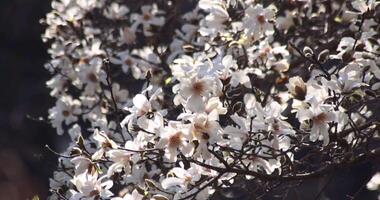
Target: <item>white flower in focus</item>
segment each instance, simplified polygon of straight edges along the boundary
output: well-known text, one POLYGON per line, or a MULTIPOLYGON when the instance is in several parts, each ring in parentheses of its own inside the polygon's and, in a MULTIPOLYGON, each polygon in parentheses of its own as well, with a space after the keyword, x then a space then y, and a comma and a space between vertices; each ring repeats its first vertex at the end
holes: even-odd
POLYGON ((107 172, 107 176, 110 177, 116 172, 121 172, 122 169, 126 173, 130 173, 131 167, 130 162, 135 159, 132 159, 132 156, 136 154, 135 150, 136 151, 140 149, 131 141, 127 141, 124 147, 126 149, 113 149, 109 150, 106 154, 109 159, 114 163, 109 167, 107 172), (130 150, 132 151, 127 151, 130 150))
POLYGON ((101 159, 104 155, 105 152, 110 149, 114 149, 118 148, 118 145, 112 140, 103 132, 101 132, 97 129, 95 129, 93 135, 93 139, 97 142, 97 146, 100 148, 92 155, 92 159, 95 160, 101 159))
POLYGON ((176 167, 172 169, 168 172, 168 175, 175 175, 173 176, 168 176, 166 179, 162 180, 161 184, 164 189, 171 189, 174 191, 179 192, 181 192, 177 190, 179 189, 182 191, 186 191, 188 186, 189 185, 193 185, 201 178, 201 174, 198 172, 199 168, 193 164, 192 163, 190 168, 185 170, 184 168, 180 167, 176 167))
POLYGON ((95 172, 92 170, 93 162, 91 160, 83 156, 79 156, 72 159, 71 160, 75 167, 75 174, 76 176, 83 173, 88 172, 91 166, 91 170, 90 173, 95 172))
POLYGON ((196 157, 200 156, 204 159, 206 160, 212 157, 208 149, 208 144, 213 144, 219 140, 220 140, 220 133, 222 130, 219 123, 217 122, 219 116, 218 115, 216 111, 217 110, 213 110, 215 111, 209 114, 208 115, 203 113, 197 114, 196 114, 190 119, 192 123, 191 126, 190 131, 193 137, 193 140, 198 140, 199 144, 194 155, 194 157, 196 157))
POLYGON ((195 77, 191 79, 184 79, 184 80, 180 82, 180 86, 179 93, 180 97, 184 99, 186 108, 193 112, 203 112, 205 108, 205 104, 203 100, 203 97, 208 97, 213 88, 212 89, 213 83, 213 81, 209 78, 197 78, 195 77))
POLYGON ((160 139, 157 144, 156 148, 164 149, 165 151, 165 156, 170 162, 174 162, 178 159, 177 158, 178 151, 182 153, 186 156, 190 156, 193 152, 194 148, 192 143, 190 143, 188 133, 189 133, 188 126, 183 125, 182 123, 176 122, 169 122, 169 125, 161 130, 160 133, 160 139))
POLYGON ((323 84, 327 86, 333 90, 337 92, 343 93, 343 94, 352 92, 352 90, 361 86, 366 85, 366 84, 362 82, 360 76, 361 78, 362 72, 359 66, 355 64, 350 64, 345 67, 339 71, 338 75, 331 76, 331 80, 326 80, 328 79, 324 78, 321 80, 323 84))
POLYGON ((307 109, 300 109, 297 114, 297 116, 300 122, 307 120, 311 120, 312 124, 310 135, 310 141, 314 142, 317 140, 323 140, 323 145, 325 146, 329 143, 328 122, 336 121, 336 117, 333 111, 331 111, 332 107, 332 106, 324 104, 319 103, 314 97, 310 102, 311 106, 307 109))
POLYGON ((69 191, 73 194, 72 195, 69 200, 92 200, 98 198, 102 198, 102 199, 111 197, 113 194, 109 189, 113 186, 113 182, 110 180, 102 182, 102 180, 106 178, 105 176, 102 177, 98 179, 98 175, 97 173, 91 174, 89 174, 85 172, 74 177, 71 181, 75 186, 75 188, 79 191, 71 190, 69 191))

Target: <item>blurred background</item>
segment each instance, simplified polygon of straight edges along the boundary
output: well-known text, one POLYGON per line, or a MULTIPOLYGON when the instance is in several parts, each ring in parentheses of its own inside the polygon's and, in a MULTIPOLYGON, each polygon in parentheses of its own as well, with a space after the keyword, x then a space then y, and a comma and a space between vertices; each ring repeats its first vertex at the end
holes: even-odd
POLYGON ((50 76, 43 66, 48 57, 47 52, 47 45, 43 44, 40 38, 44 28, 39 23, 39 19, 44 17, 50 9, 50 0, 0 0, 0 7, 0 130, 0 200, 32 199, 33 195, 37 195, 42 199, 46 199, 48 192, 48 178, 51 174, 56 164, 55 157, 45 150, 44 144, 53 144, 53 140, 60 140, 56 137, 55 130, 50 125, 28 119, 27 114, 33 117, 46 116, 49 107, 53 105, 53 99, 49 97, 49 92, 45 86, 45 82, 50 76))
MULTIPOLYGON (((30 119, 42 116, 46 119, 48 109, 55 103, 49 96, 49 92, 45 85, 45 81, 49 79, 49 74, 42 65, 49 59, 47 52, 48 45, 42 43, 40 37, 44 29, 39 23, 40 19, 44 17, 46 13, 50 11, 50 0, 0 0, 0 7, 0 137, 0 200, 15 200, 32 199, 34 195, 38 195, 40 199, 46 199, 48 194, 48 179, 51 175, 56 165, 56 157, 46 150, 45 145, 50 145, 59 151, 66 143, 64 137, 59 137, 48 124, 30 119)), ((365 189, 365 184, 375 171, 371 163, 340 171, 320 181, 307 181, 300 190, 302 200, 318 195, 318 184, 328 182, 326 193, 319 195, 317 199, 339 199, 352 199, 347 195, 356 195, 356 199, 376 199, 376 194, 365 189)), ((237 199, 246 199, 242 196, 237 199)), ((294 196, 290 195, 291 200, 294 196)))

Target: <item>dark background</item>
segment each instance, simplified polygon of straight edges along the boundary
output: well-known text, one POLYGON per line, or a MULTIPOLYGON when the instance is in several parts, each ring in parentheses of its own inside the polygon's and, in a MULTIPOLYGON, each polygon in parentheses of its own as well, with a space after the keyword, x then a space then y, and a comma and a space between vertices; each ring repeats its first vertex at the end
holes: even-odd
MULTIPOLYGON (((0 0, 0 7, 0 136, 0 200, 12 200, 31 199, 36 194, 42 199, 46 199, 48 192, 48 178, 52 176, 52 172, 56 165, 56 158, 43 147, 47 144, 54 147, 65 139, 57 136, 55 130, 45 123, 29 119, 27 115, 36 118, 40 116, 46 118, 48 109, 54 105, 54 99, 50 98, 45 83, 49 78, 48 72, 44 69, 43 65, 49 58, 47 51, 48 45, 42 43, 40 37, 45 28, 38 23, 50 9, 50 0, 0 0)), ((357 199, 376 199, 376 194, 366 191, 365 184, 374 172, 373 164, 365 164, 351 169, 339 171, 322 183, 330 180, 326 194, 331 199, 348 199, 347 194, 355 194, 358 190, 357 199)), ((317 189, 321 181, 307 181, 299 190, 303 199, 309 199, 318 193, 317 189)), ((295 199, 294 194, 289 197, 295 199)))
POLYGON ((49 92, 45 85, 45 81, 49 79, 49 75, 42 65, 48 60, 47 47, 40 39, 44 29, 38 22, 50 9, 50 0, 0 0, 0 124, 0 199, 8 200, 29 199, 38 194, 41 199, 46 199, 48 191, 48 177, 52 175, 52 171, 56 163, 54 156, 45 150, 44 145, 60 139, 55 135, 55 130, 45 123, 32 121, 25 116, 29 115, 33 117, 47 116, 47 111, 54 103, 53 99, 49 97, 49 92))

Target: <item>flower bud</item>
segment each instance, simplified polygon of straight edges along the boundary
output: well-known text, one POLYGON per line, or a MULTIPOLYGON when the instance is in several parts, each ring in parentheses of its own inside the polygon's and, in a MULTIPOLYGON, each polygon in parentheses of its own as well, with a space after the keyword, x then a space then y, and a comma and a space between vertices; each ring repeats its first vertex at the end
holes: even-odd
POLYGON ((297 76, 289 79, 289 83, 288 86, 287 84, 289 91, 293 97, 299 100, 304 100, 307 93, 307 88, 304 82, 301 77, 297 76))
POLYGON ((312 56, 314 53, 312 49, 310 48, 311 47, 305 46, 303 50, 304 55, 309 58, 312 57, 312 56))
POLYGON ((330 53, 328 49, 324 49, 326 50, 321 51, 318 56, 318 60, 320 63, 324 63, 328 60, 329 56, 329 52, 330 53))

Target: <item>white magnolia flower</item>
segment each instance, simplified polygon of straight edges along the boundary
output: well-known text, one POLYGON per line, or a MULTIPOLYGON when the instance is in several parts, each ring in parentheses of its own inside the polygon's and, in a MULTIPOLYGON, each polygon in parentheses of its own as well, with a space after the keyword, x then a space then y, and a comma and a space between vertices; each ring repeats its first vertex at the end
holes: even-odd
POLYGON ((97 142, 97 146, 100 148, 92 155, 92 159, 95 160, 101 159, 104 155, 105 152, 110 149, 114 149, 118 148, 118 145, 105 134, 105 132, 101 132, 97 129, 95 129, 93 135, 93 139, 97 142))
POLYGON ((135 79, 140 79, 141 77, 141 69, 139 68, 141 60, 135 57, 133 57, 133 54, 136 54, 136 51, 129 52, 131 51, 127 50, 126 51, 118 52, 117 54, 118 58, 113 58, 115 57, 110 58, 110 61, 115 64, 120 65, 121 65, 122 69, 124 73, 128 73, 130 71, 135 79))
POLYGON ((117 3, 113 2, 106 10, 104 14, 107 18, 111 19, 115 19, 119 20, 125 18, 126 15, 129 11, 128 7, 121 5, 117 3))
POLYGON ((245 12, 245 15, 242 22, 243 22, 244 31, 248 38, 250 38, 250 41, 255 41, 259 39, 265 34, 271 34, 274 32, 273 29, 273 24, 269 22, 269 21, 274 19, 275 15, 275 11, 271 8, 264 8, 261 4, 257 4, 254 6, 252 5, 247 8, 245 12))
POLYGON ((177 158, 178 151, 182 153, 186 156, 190 156, 193 152, 194 148, 192 143, 190 143, 189 130, 189 126, 183 125, 182 123, 178 122, 169 122, 169 125, 161 130, 160 133, 160 139, 156 146, 156 148, 164 149, 165 151, 165 156, 170 162, 174 162, 178 159, 177 158))
POLYGON ((116 172, 121 172, 122 169, 126 173, 130 173, 131 167, 130 162, 131 162, 136 159, 131 157, 136 154, 137 149, 138 151, 139 149, 133 141, 127 141, 124 147, 126 149, 112 149, 106 152, 107 157, 114 163, 108 168, 107 175, 109 177, 110 177, 116 172))
POLYGON ((350 64, 345 67, 339 71, 338 75, 331 76, 331 80, 328 80, 324 78, 322 79, 322 83, 333 90, 344 94, 352 92, 352 90, 361 86, 366 85, 366 84, 362 82, 360 76, 361 78, 362 72, 359 66, 355 64, 350 64))
MULTIPOLYGON (((91 170, 94 163, 88 158, 83 156, 79 156, 72 159, 71 160, 75 167, 75 174, 76 176, 83 173, 88 172, 91 166, 91 170)), ((93 171, 89 172, 92 173, 92 172, 93 171)))
POLYGON ((203 99, 203 97, 208 97, 210 93, 211 91, 212 93, 213 80, 209 78, 199 78, 195 77, 191 79, 186 79, 180 82, 179 90, 179 94, 178 98, 182 99, 184 106, 188 109, 193 112, 200 112, 204 111, 205 107, 205 103, 203 99))
POLYGON ((145 5, 141 7, 142 14, 132 14, 131 16, 131 20, 135 22, 134 23, 133 26, 137 26, 140 24, 144 25, 143 26, 143 32, 145 36, 152 36, 153 34, 151 31, 151 26, 162 26, 165 22, 165 18, 163 17, 157 16, 164 13, 163 11, 159 10, 158 9, 156 4, 152 4, 154 5, 145 5))
POLYGON ((98 179, 98 173, 90 174, 89 174, 85 172, 74 177, 71 181, 75 186, 77 190, 78 191, 72 190, 69 191, 73 194, 72 195, 69 200, 91 200, 97 198, 110 198, 113 194, 109 189, 113 186, 113 182, 111 180, 103 181, 106 177, 104 176, 98 179))
POLYGON ((102 59, 98 58, 93 58, 95 59, 90 60, 88 64, 84 63, 80 65, 79 77, 81 81, 85 84, 85 89, 84 94, 86 95, 93 96, 99 89, 100 91, 100 87, 99 83, 103 81, 104 84, 106 75, 105 73, 101 68, 103 64, 103 63, 102 59))
POLYGON ((332 111, 332 107, 329 105, 319 103, 314 97, 310 102, 311 106, 307 109, 302 109, 298 111, 298 118, 300 122, 307 120, 311 120, 312 125, 310 135, 310 141, 323 140, 323 145, 327 145, 329 142, 328 122, 336 121, 336 116, 334 112, 332 111))
POLYGON ((208 149, 208 144, 212 144, 220 140, 220 134, 222 130, 219 123, 218 122, 219 117, 216 110, 215 109, 212 113, 208 114, 201 113, 193 115, 191 119, 191 126, 190 131, 194 140, 198 140, 199 144, 194 155, 196 157, 200 156, 204 159, 206 160, 212 157, 208 149))
POLYGON ((50 119, 53 126, 53 127, 57 128, 57 131, 59 135, 63 134, 62 122, 63 123, 64 121, 66 125, 68 125, 78 120, 77 114, 78 115, 82 112, 80 107, 81 103, 81 102, 75 99, 75 101, 71 96, 65 95, 60 98, 56 101, 56 106, 50 109, 49 112, 49 119, 50 119))
POLYGON ((199 33, 204 36, 211 36, 211 37, 215 36, 221 32, 225 30, 225 22, 226 22, 230 19, 229 15, 227 11, 227 6, 225 1, 217 0, 202 0, 198 2, 198 7, 204 10, 209 13, 200 23, 200 26, 199 33))
POLYGON ((197 167, 193 164, 192 163, 190 168, 185 170, 184 168, 180 167, 176 167, 172 169, 168 172, 168 175, 175 175, 173 176, 169 176, 163 180, 161 182, 162 187, 165 189, 171 189, 177 192, 186 191, 188 186, 190 185, 194 185, 198 180, 200 180, 201 176, 199 172, 199 168, 197 167), (180 189, 180 191, 177 190, 180 189))

